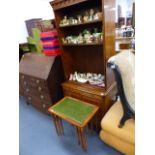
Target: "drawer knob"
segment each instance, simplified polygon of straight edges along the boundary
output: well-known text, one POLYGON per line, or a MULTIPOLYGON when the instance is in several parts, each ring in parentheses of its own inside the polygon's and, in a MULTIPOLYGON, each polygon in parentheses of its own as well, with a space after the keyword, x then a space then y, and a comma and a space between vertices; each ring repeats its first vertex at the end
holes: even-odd
POLYGON ((28 82, 24 81, 24 85, 28 84, 26 83, 28 82))
POLYGON ((26 92, 29 92, 29 88, 28 89, 27 87, 26 92))
POLYGON ((41 91, 43 89, 40 87, 38 87, 38 90, 41 91))
POLYGON ((28 100, 31 100, 31 97, 28 97, 28 100))
POLYGON ((36 80, 36 82, 38 85, 40 81, 38 80, 36 80))
POLYGON ((23 74, 21 78, 24 79, 25 77, 23 74))
POLYGON ((44 96, 42 95, 39 96, 41 97, 39 98, 44 99, 44 96))
POLYGON ((42 105, 44 109, 46 106, 46 104, 45 104, 42 105))

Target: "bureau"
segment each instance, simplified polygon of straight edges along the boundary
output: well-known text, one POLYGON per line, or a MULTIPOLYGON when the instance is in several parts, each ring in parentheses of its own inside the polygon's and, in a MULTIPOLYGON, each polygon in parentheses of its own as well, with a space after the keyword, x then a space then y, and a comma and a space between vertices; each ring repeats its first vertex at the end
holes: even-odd
POLYGON ((33 105, 38 109, 43 112, 48 113, 47 109, 53 104, 62 98, 62 91, 61 84, 64 78, 63 69, 62 71, 61 57, 59 56, 51 56, 49 57, 42 54, 30 53, 26 53, 28 54, 24 54, 20 62, 19 69, 19 94, 25 98, 27 102, 33 105))

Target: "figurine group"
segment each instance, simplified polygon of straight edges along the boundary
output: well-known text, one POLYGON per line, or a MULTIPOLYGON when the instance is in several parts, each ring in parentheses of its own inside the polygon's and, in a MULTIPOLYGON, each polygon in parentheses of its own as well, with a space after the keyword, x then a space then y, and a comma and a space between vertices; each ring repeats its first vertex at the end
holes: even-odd
POLYGON ((103 34, 102 32, 98 32, 98 29, 97 28, 93 28, 95 29, 91 32, 90 30, 86 29, 81 33, 80 32, 78 36, 73 35, 69 36, 68 36, 64 38, 62 38, 63 45, 64 44, 82 44, 87 43, 85 44, 94 43, 101 43, 103 40, 103 34))
POLYGON ((131 27, 133 26, 122 26, 121 28, 117 28, 115 29, 116 37, 134 37, 134 33, 135 33, 133 28, 131 27))
POLYGON ((102 20, 102 12, 98 11, 93 10, 95 9, 90 9, 89 11, 85 11, 83 15, 78 15, 75 17, 70 17, 68 18, 67 16, 63 16, 65 17, 60 21, 60 26, 64 26, 78 24, 82 23, 89 22, 97 20, 102 20))
POLYGON ((77 71, 75 71, 74 74, 70 74, 69 80, 76 81, 82 83, 88 83, 92 85, 98 85, 96 86, 104 87, 105 85, 104 81, 105 77, 105 76, 101 74, 91 73, 77 73, 77 71))

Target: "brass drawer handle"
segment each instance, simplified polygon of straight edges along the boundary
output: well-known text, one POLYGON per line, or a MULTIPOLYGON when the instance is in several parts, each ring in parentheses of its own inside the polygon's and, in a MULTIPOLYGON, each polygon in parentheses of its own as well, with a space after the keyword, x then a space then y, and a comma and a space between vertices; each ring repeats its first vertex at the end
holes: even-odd
POLYGON ((43 89, 40 87, 38 87, 38 90, 41 91, 43 89))
POLYGON ((39 98, 44 99, 44 96, 42 95, 39 96, 41 97, 39 98))
POLYGON ((41 105, 44 107, 42 108, 46 108, 46 104, 41 105))
POLYGON ((36 83, 39 84, 41 82, 38 80, 36 80, 36 83))

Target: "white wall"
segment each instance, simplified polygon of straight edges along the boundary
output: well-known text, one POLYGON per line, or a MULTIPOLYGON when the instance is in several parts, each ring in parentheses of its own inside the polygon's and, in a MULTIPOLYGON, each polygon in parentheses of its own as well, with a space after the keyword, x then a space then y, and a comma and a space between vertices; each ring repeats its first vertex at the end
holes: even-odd
POLYGON ((27 42, 27 39, 26 39, 28 35, 25 23, 25 19, 26 20, 34 18, 51 19, 55 18, 54 17, 53 10, 49 3, 49 2, 53 0, 22 0, 18 3, 19 9, 19 14, 18 18, 15 19, 18 20, 19 28, 19 39, 18 37, 19 43, 27 42))
POLYGON ((116 21, 115 19, 116 23, 118 19, 117 18, 118 17, 117 10, 117 6, 120 5, 122 10, 122 17, 127 17, 128 15, 128 13, 132 13, 132 5, 134 1, 135 3, 135 0, 116 0, 116 4, 115 2, 116 6, 115 5, 116 9, 116 18, 115 17, 116 21))

